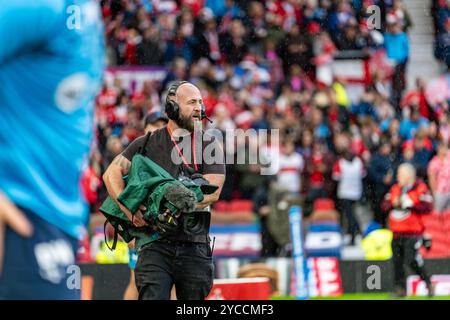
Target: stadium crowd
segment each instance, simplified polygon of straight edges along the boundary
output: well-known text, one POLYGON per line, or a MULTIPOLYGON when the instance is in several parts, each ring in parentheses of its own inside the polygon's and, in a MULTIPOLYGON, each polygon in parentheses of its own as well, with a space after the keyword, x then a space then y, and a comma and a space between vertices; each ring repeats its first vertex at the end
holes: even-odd
MULTIPOLYGON (((177 1, 151 0, 102 0, 101 4, 105 28, 109 66, 160 66, 168 70, 162 81, 146 80, 141 88, 133 90, 124 87, 117 77, 111 84, 105 83, 96 100, 96 138, 89 165, 83 178, 84 190, 94 212, 106 195, 100 177, 113 158, 135 138, 143 133, 144 119, 147 114, 162 110, 165 87, 173 80, 188 80, 202 89, 207 115, 214 120, 208 127, 222 130, 237 129, 281 129, 281 145, 279 157, 280 169, 275 176, 260 175, 259 165, 227 165, 227 176, 221 199, 255 199, 255 212, 264 216, 268 190, 274 181, 286 186, 288 193, 304 197, 308 215, 316 198, 333 198, 339 210, 347 218, 351 242, 361 230, 353 211, 353 204, 363 202, 369 205, 373 213, 373 219, 382 225, 386 224, 386 216, 380 209, 381 199, 395 181, 396 168, 403 162, 413 163, 421 179, 430 184, 433 194, 449 194, 450 166, 448 147, 450 139, 450 115, 447 101, 430 102, 425 93, 426 79, 417 79, 414 89, 406 91, 406 75, 410 53, 407 33, 413 24, 402 0, 381 1, 373 0, 300 0, 244 1, 222 0, 177 1), (327 76, 331 62, 340 57, 375 60, 380 54, 387 61, 386 68, 374 68, 370 80, 362 85, 361 93, 355 98, 350 93, 346 79, 327 76), (377 4, 382 12, 379 29, 373 28, 371 15, 366 8, 377 4)), ((434 1, 433 12, 436 28, 436 57, 448 66, 448 37, 450 30, 450 1, 434 1)), ((450 204, 442 200, 441 211, 450 204)))

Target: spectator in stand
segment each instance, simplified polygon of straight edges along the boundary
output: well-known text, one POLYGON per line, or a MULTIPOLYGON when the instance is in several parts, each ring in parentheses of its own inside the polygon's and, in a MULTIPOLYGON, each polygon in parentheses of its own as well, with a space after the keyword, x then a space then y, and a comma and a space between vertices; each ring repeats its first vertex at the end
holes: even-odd
POLYGON ((366 174, 363 162, 360 158, 354 155, 350 148, 350 137, 346 134, 341 134, 336 139, 337 149, 340 156, 338 160, 334 163, 332 176, 335 181, 337 181, 337 195, 339 211, 346 217, 348 225, 347 233, 350 235, 350 245, 354 245, 356 236, 361 233, 359 223, 354 212, 354 206, 361 200, 363 191, 363 185, 362 181, 366 174))
POLYGON ((305 185, 304 189, 305 191, 305 205, 306 203, 305 215, 311 213, 312 207, 315 200, 319 198, 328 198, 332 196, 332 191, 333 187, 331 183, 331 170, 334 160, 333 156, 327 147, 325 141, 316 138, 313 143, 312 150, 310 156, 305 157, 305 173, 304 177, 305 185))
POLYGON ((125 64, 130 65, 135 65, 139 62, 137 62, 136 51, 138 44, 141 42, 142 38, 136 29, 132 28, 128 30, 126 38, 125 49, 125 64))
POLYGON ((143 40, 137 45, 136 52, 136 57, 138 65, 151 65, 155 66, 163 64, 163 55, 162 44, 159 40, 159 35, 157 26, 152 26, 145 30, 143 40))
POLYGON ((199 18, 200 22, 196 28, 196 42, 194 48, 194 55, 195 61, 203 57, 209 59, 212 63, 216 63, 220 62, 222 58, 221 55, 219 41, 219 34, 217 28, 217 24, 216 19, 212 11, 208 8, 203 8, 200 13, 200 17, 199 18))
POLYGON ((412 141, 414 149, 415 156, 414 156, 417 174, 420 177, 426 182, 428 181, 427 171, 427 167, 430 160, 434 152, 434 148, 431 140, 428 136, 428 129, 421 129, 416 132, 412 141))
POLYGON ((436 156, 433 157, 428 166, 428 179, 431 191, 433 195, 434 201, 434 208, 436 212, 441 213, 446 210, 450 209, 450 152, 448 146, 448 142, 441 140, 438 145, 437 152, 436 156))
POLYGON ((263 41, 266 37, 268 33, 267 30, 265 15, 265 10, 264 6, 261 2, 255 1, 251 1, 248 6, 248 24, 247 28, 249 31, 249 46, 251 51, 254 52, 261 49, 260 47, 263 41))
POLYGON ((257 150, 257 138, 254 136, 246 138, 246 142, 238 146, 237 154, 245 155, 245 161, 240 160, 238 156, 236 167, 236 171, 239 176, 239 189, 241 192, 241 198, 251 200, 254 196, 258 188, 262 185, 266 178, 265 176, 261 175, 261 163, 259 158, 255 152, 257 150))
POLYGON ((220 43, 220 47, 226 62, 236 65, 236 64, 240 63, 248 51, 248 46, 246 38, 246 30, 241 20, 237 19, 233 19, 231 23, 229 29, 226 33, 221 36, 220 43))
POLYGON ((268 66, 268 70, 271 75, 270 83, 270 87, 273 91, 278 93, 280 85, 284 79, 284 75, 282 67, 282 61, 278 54, 276 50, 276 44, 273 40, 267 39, 265 42, 265 50, 264 57, 268 66))
POLYGON ((446 0, 442 1, 444 2, 439 9, 437 15, 437 19, 438 33, 444 32, 445 30, 445 24, 448 18, 450 18, 450 0, 446 0))
POLYGON ((389 190, 394 181, 394 173, 396 172, 395 163, 392 154, 392 148, 389 140, 384 139, 379 146, 378 151, 372 158, 368 168, 369 190, 371 190, 370 199, 372 210, 374 214, 374 221, 378 223, 383 227, 386 227, 386 220, 384 212, 381 209, 381 203, 385 195, 389 190))
POLYGON ((437 36, 435 42, 434 54, 436 58, 444 64, 445 64, 445 68, 443 68, 444 70, 449 68, 450 66, 450 17, 447 17, 444 24, 444 28, 437 36))
POLYGON ((312 45, 311 40, 307 32, 301 32, 299 25, 294 25, 287 35, 285 39, 281 41, 279 49, 279 54, 283 62, 283 69, 285 73, 288 73, 292 65, 299 65, 304 72, 309 73, 312 67, 311 60, 313 57, 312 45))
POLYGON ((431 3, 430 10, 430 14, 433 20, 433 22, 434 34, 437 35, 438 31, 438 12, 442 3, 443 0, 432 0, 431 3))
POLYGON ((171 66, 166 76, 162 82, 160 87, 162 88, 166 88, 169 83, 178 80, 185 80, 187 77, 187 72, 188 66, 186 62, 187 61, 180 57, 177 57, 172 61, 171 66))
POLYGON ((398 20, 404 32, 407 33, 410 28, 414 26, 412 22, 411 17, 405 5, 402 0, 393 0, 392 5, 392 7, 388 10, 386 19, 393 19, 398 20))
POLYGON ((144 133, 151 133, 156 130, 166 125, 168 121, 167 117, 165 116, 160 112, 152 112, 147 115, 144 120, 144 133))
POLYGON ((377 119, 377 115, 374 103, 375 101, 375 93, 374 91, 369 89, 364 92, 361 96, 359 103, 353 105, 352 110, 352 114, 359 118, 368 117, 374 118, 375 120, 377 119))
POLYGON ((273 42, 275 48, 279 48, 278 47, 281 41, 285 38, 287 33, 286 31, 291 29, 284 29, 283 24, 284 20, 282 14, 276 13, 270 11, 266 13, 267 31, 267 37, 263 40, 266 42, 268 41, 273 42))
POLYGON ((279 162, 279 170, 277 176, 277 181, 281 188, 285 189, 290 193, 295 196, 299 196, 301 188, 301 178, 302 172, 304 168, 304 160, 301 154, 297 153, 295 150, 295 144, 289 140, 284 143, 283 149, 281 151, 279 162))
POLYGON ((312 132, 310 130, 306 129, 305 131, 304 129, 301 135, 300 147, 298 148, 298 152, 301 154, 304 159, 306 158, 310 159, 310 158, 312 154, 313 145, 313 141, 314 141, 312 132))
MULTIPOLYGON (((318 139, 327 140, 331 137, 331 131, 329 126, 324 116, 324 111, 317 107, 313 107, 311 111, 311 122, 310 122, 314 130, 314 137, 318 139)), ((315 102, 316 106, 320 106, 322 108, 327 108, 329 101, 325 94, 323 91, 320 95, 316 95, 317 100, 316 98, 315 102)))
POLYGON ((427 286, 429 297, 435 293, 429 276, 424 267, 424 263, 418 248, 422 246, 424 227, 421 216, 430 213, 432 210, 433 199, 425 183, 417 181, 414 167, 410 164, 401 164, 397 171, 397 183, 393 185, 383 201, 383 208, 384 212, 388 213, 390 230, 394 233, 392 245, 394 268, 394 278, 395 292, 396 296, 402 297, 406 295, 406 282, 404 264, 409 267, 424 280, 427 286))
POLYGON ((104 159, 103 167, 108 167, 108 166, 112 161, 115 157, 123 151, 123 146, 119 137, 114 135, 111 135, 108 139, 106 145, 106 149, 104 159))
POLYGON ((385 46, 388 58, 394 63, 394 73, 392 79, 392 95, 391 100, 398 113, 400 112, 400 104, 401 96, 406 86, 406 79, 405 75, 410 52, 408 36, 402 30, 401 23, 397 20, 393 18, 387 20, 387 31, 384 36, 385 40, 385 46))
MULTIPOLYGON (((206 7, 211 10, 211 12, 214 16, 221 17, 223 16, 227 9, 226 1, 224 0, 205 0, 203 1, 184 1, 187 2, 200 2, 199 7, 203 5, 206 7)), ((235 1, 230 1, 233 2, 235 1)))
POLYGON ((370 162, 372 154, 376 152, 379 146, 381 138, 379 131, 378 124, 371 118, 367 117, 360 122, 360 137, 353 142, 356 146, 358 151, 360 151, 356 154, 361 156, 367 164, 370 162))
POLYGON ((356 19, 350 19, 343 28, 338 35, 337 41, 337 45, 338 49, 343 51, 350 50, 360 50, 364 49, 367 45, 367 40, 363 37, 359 31, 359 26, 356 19))
POLYGON ((290 68, 288 77, 286 80, 288 84, 289 84, 292 91, 297 93, 303 91, 307 90, 309 91, 313 89, 314 88, 314 84, 312 82, 299 65, 295 64, 293 64, 290 68))
POLYGON ((332 9, 328 17, 328 29, 333 39, 335 40, 340 32, 348 22, 350 20, 355 18, 354 11, 349 2, 345 1, 339 1, 336 6, 336 10, 334 12, 332 9))
POLYGON ((439 118, 438 127, 438 134, 444 142, 450 143, 450 116, 448 112, 443 112, 439 118))
POLYGON ((425 83, 422 78, 418 77, 416 80, 416 88, 407 92, 404 96, 401 103, 402 109, 406 107, 413 109, 418 109, 421 116, 428 120, 434 119, 434 113, 433 111, 427 102, 425 94, 425 83))
POLYGON ((82 173, 81 178, 81 186, 85 199, 89 205, 89 212, 92 213, 96 212, 97 208, 97 205, 99 201, 98 194, 99 196, 99 189, 101 188, 102 184, 100 172, 100 168, 95 162, 95 158, 91 156, 90 160, 89 165, 82 173))
POLYGON ((421 115, 418 107, 412 105, 412 108, 405 108, 405 115, 400 123, 399 132, 403 139, 408 140, 412 139, 415 133, 421 128, 428 128, 429 124, 429 121, 421 115), (409 116, 408 113, 412 113, 409 116))
POLYGON ((118 17, 123 17, 123 15, 119 15, 116 19, 115 23, 118 25, 112 29, 109 35, 108 40, 109 47, 108 52, 108 59, 110 65, 123 65, 125 61, 125 53, 124 55, 125 49, 126 29, 120 26, 120 18, 118 17))

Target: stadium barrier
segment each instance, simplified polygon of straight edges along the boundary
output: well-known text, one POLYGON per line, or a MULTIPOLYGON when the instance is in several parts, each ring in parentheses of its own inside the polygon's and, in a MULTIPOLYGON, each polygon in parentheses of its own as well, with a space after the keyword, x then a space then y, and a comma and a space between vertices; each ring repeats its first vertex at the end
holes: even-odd
MULTIPOLYGON (((343 293, 380 293, 393 291, 393 267, 392 263, 389 259, 388 261, 339 261, 339 272, 341 280, 343 293), (368 285, 373 274, 374 267, 378 267, 381 275, 379 288, 368 285)), ((83 278, 91 280, 82 282, 85 283, 89 282, 90 285, 82 288, 82 294, 86 299, 101 300, 109 299, 114 300, 118 300, 122 299, 125 289, 129 281, 130 272, 127 264, 80 264, 83 278)), ((292 261, 290 258, 273 258, 264 260, 257 260, 260 262, 265 262, 269 265, 276 266, 279 276, 279 286, 281 295, 292 295, 292 261)), ((237 278, 237 273, 240 267, 251 262, 256 262, 256 260, 231 258, 225 259, 215 259, 216 271, 216 277, 222 275, 227 275, 227 278, 237 278)), ((431 274, 436 275, 450 275, 450 259, 425 259, 425 265, 431 274)))

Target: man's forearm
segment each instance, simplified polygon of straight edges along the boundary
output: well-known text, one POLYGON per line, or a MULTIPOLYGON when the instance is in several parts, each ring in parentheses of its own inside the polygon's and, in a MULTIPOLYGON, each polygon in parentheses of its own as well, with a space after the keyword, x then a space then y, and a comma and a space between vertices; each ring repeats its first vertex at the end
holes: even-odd
POLYGON ((218 200, 218 197, 215 193, 210 195, 205 195, 203 201, 197 204, 197 208, 199 209, 203 209, 214 203, 218 200))
POLYGON ((108 172, 104 177, 104 179, 105 185, 109 195, 117 202, 117 200, 118 196, 122 193, 125 187, 125 183, 124 183, 122 175, 119 173, 112 172, 108 172))
POLYGON ((127 215, 130 220, 132 219, 132 213, 119 202, 118 199, 119 196, 123 191, 125 187, 125 183, 123 180, 122 174, 119 172, 120 173, 114 172, 106 172, 106 173, 103 178, 108 193, 111 197, 117 204, 122 211, 127 215))

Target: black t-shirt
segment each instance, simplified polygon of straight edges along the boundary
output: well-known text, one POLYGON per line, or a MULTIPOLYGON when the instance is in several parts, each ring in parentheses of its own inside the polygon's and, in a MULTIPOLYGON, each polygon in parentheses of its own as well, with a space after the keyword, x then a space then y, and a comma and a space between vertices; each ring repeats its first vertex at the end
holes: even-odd
MULTIPOLYGON (((167 171, 172 177, 177 178, 182 174, 188 176, 195 171, 187 169, 181 158, 169 133, 166 126, 154 131, 149 138, 146 147, 146 156, 167 171), (176 162, 172 160, 173 156, 176 162)), ((197 163, 198 172, 202 174, 225 174, 225 169, 223 149, 219 146, 210 144, 220 144, 215 138, 206 133, 202 133, 205 135, 204 139, 195 139, 197 143, 196 149, 201 142, 202 163, 197 163), (206 148, 208 153, 212 153, 215 159, 223 159, 217 163, 212 163, 203 156, 206 148), (220 157, 215 158, 216 152, 221 152, 220 157)), ((193 170, 194 166, 193 163, 194 156, 193 156, 191 135, 180 138, 174 138, 181 152, 186 151, 186 146, 190 146, 190 150, 184 156, 187 163, 193 170)), ((123 151, 122 155, 126 158, 131 161, 134 155, 142 149, 146 139, 146 135, 137 138, 123 151)), ((193 241, 190 237, 180 229, 176 237, 170 236, 166 238, 170 238, 188 241, 193 241)))
MULTIPOLYGON (((189 176, 188 170, 182 161, 169 134, 167 127, 163 127, 154 131, 151 135, 146 146, 147 151, 146 156, 159 165, 175 178, 178 178, 181 173, 189 176), (172 156, 174 156, 178 163, 172 162, 172 156)), ((223 151, 222 147, 211 145, 212 143, 219 144, 213 136, 203 133, 205 136, 203 140, 201 152, 202 152, 201 163, 198 163, 198 172, 202 174, 225 174, 225 168, 223 151), (207 153, 211 150, 218 151, 222 153, 221 157, 222 161, 215 163, 207 164, 211 161, 205 161, 204 152, 207 147, 207 153)), ((145 142, 146 135, 137 138, 123 151, 122 155, 126 158, 131 161, 133 156, 139 151, 145 142)), ((182 146, 189 146, 189 153, 184 155, 188 164, 193 170, 193 154, 191 147, 191 135, 180 138, 175 138, 180 151, 187 150, 182 146), (187 138, 187 144, 185 140, 187 138)), ((215 152, 212 152, 212 156, 215 157, 215 152)), ((198 142, 199 139, 194 139, 198 142)))

